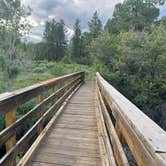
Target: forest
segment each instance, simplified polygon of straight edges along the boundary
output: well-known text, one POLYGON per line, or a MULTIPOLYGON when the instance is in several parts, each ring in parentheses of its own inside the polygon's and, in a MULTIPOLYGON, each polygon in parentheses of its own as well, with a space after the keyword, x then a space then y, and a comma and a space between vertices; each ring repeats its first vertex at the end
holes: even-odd
MULTIPOLYGON (((45 29, 42 37, 42 41, 38 43, 34 43, 30 41, 26 42, 22 40, 25 35, 28 35, 32 27, 26 18, 33 13, 30 7, 26 7, 22 5, 20 0, 0 0, 0 93, 11 91, 31 85, 37 82, 65 74, 83 70, 88 73, 92 73, 95 78, 95 71, 100 72, 105 79, 135 104, 146 114, 162 127, 166 131, 166 17, 159 18, 160 12, 160 6, 164 5, 165 0, 124 0, 124 2, 116 4, 113 14, 104 25, 100 19, 100 13, 96 10, 88 22, 89 29, 82 32, 81 25, 81 20, 78 18, 73 26, 74 34, 69 41, 66 36, 67 31, 64 20, 49 19, 45 23, 45 29)), ((32 103, 19 110, 19 116, 25 113, 27 109, 32 107, 32 103)), ((4 128, 4 122, 2 117, 0 120, 0 129, 4 128)))

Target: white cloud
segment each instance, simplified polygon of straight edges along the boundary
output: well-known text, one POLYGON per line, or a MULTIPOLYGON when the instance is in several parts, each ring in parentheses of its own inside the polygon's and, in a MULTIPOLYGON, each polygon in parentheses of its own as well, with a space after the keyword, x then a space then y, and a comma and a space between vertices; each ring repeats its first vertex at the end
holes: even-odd
POLYGON ((66 31, 67 39, 68 40, 69 40, 73 37, 74 33, 73 29, 71 29, 67 27, 66 26, 67 33, 66 31))
POLYGON ((96 9, 99 13, 100 18, 104 24, 108 18, 112 16, 114 6, 118 3, 124 1, 122 0, 71 0, 35 0, 37 1, 31 0, 21 0, 21 1, 23 5, 31 7, 32 11, 31 17, 30 15, 28 19, 30 23, 33 27, 31 31, 30 37, 33 39, 37 39, 37 34, 38 36, 39 34, 38 39, 42 37, 42 33, 41 30, 44 30, 43 27, 47 19, 55 18, 58 22, 62 18, 65 22, 66 26, 68 30, 67 34, 67 38, 71 38, 73 34, 74 33, 72 29, 75 22, 77 18, 81 20, 81 25, 82 29, 87 29, 88 25, 87 24, 96 9), (36 31, 38 31, 41 33, 36 34, 36 31))
MULTIPOLYGON (((44 23, 47 19, 54 18, 58 21, 61 19, 63 19, 67 27, 71 30, 69 30, 68 34, 70 39, 73 33, 72 29, 75 22, 77 18, 81 20, 81 28, 84 29, 88 29, 88 25, 87 24, 88 22, 91 18, 95 10, 97 10, 99 14, 100 19, 101 19, 104 25, 108 18, 112 17, 113 9, 114 11, 114 6, 118 3, 123 2, 123 0, 21 0, 22 4, 26 6, 30 6, 32 10, 32 15, 31 13, 30 20, 31 24, 37 28, 42 29, 41 27, 43 27, 44 23)), ((165 13, 165 8, 162 9, 163 13, 165 13)), ((33 29, 32 32, 33 34, 33 29)))

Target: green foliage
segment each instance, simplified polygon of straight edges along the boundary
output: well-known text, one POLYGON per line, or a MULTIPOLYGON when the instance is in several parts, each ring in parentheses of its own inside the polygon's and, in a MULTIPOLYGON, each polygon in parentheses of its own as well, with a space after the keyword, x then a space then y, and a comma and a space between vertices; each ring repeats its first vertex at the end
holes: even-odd
POLYGON ((98 39, 92 41, 90 45, 88 46, 88 50, 91 58, 94 63, 99 64, 101 63, 105 65, 111 69, 113 67, 112 65, 113 61, 113 57, 114 57, 118 54, 117 50, 118 44, 119 43, 118 38, 115 37, 103 32, 99 37, 98 39))
POLYGON ((73 61, 80 64, 89 65, 91 64, 91 62, 87 48, 87 47, 93 39, 92 34, 91 36, 91 32, 86 32, 82 33, 80 27, 80 21, 78 20, 76 20, 76 22, 74 26, 74 35, 71 41, 71 43, 68 48, 68 52, 69 56, 65 59, 63 59, 67 62, 73 63, 71 62, 73 61))
MULTIPOLYGON (((65 32, 64 21, 62 20, 59 22, 57 22, 53 19, 49 21, 46 21, 45 30, 43 36, 45 43, 45 47, 42 48, 46 48, 45 49, 44 53, 45 52, 47 56, 45 57, 44 58, 44 59, 51 60, 57 60, 55 61, 63 60, 61 59, 65 56, 66 48, 65 32)), ((42 50, 43 52, 43 49, 42 50)))
POLYGON ((140 108, 149 115, 151 115, 154 109, 158 106, 164 103, 166 98, 166 81, 165 77, 166 65, 166 30, 163 25, 157 26, 152 25, 147 31, 145 30, 141 32, 133 33, 132 31, 120 33, 119 35, 112 35, 105 32, 100 35, 96 40, 92 41, 88 48, 91 58, 96 66, 97 70, 100 71, 105 78, 140 108))
POLYGON ((160 20, 158 22, 164 26, 166 29, 166 16, 164 17, 160 20))
POLYGON ((146 1, 142 0, 125 0, 122 4, 120 3, 116 5, 114 10, 113 17, 113 18, 106 23, 105 30, 110 33, 119 33, 123 31, 128 31, 132 29, 132 30, 137 31, 141 31, 146 27, 147 27, 153 23, 155 19, 159 16, 159 10, 156 5, 157 4, 162 4, 161 2, 157 1, 150 0, 146 1))
POLYGON ((9 78, 15 77, 15 76, 19 74, 19 68, 16 66, 11 66, 9 70, 9 78))
POLYGON ((30 15, 30 9, 25 7, 21 5, 21 1, 19 0, 0 0, 0 47, 3 51, 2 57, 1 60, 3 60, 3 68, 5 71, 5 77, 11 77, 11 75, 16 74, 18 73, 17 69, 13 66, 18 59, 20 59, 19 52, 19 48, 21 44, 21 37, 28 33, 29 31, 30 26, 26 16, 30 15))
POLYGON ((102 24, 100 19, 98 18, 98 14, 96 10, 95 13, 93 15, 92 19, 88 22, 89 28, 90 33, 92 38, 94 39, 98 37, 101 32, 102 28, 102 24))
POLYGON ((3 71, 5 67, 5 66, 4 63, 5 65, 5 60, 3 54, 3 53, 0 49, 0 71, 3 71))
MULTIPOLYGON (((59 76, 72 73, 73 72, 83 71, 87 71, 89 73, 94 73, 93 76, 95 73, 95 69, 94 71, 93 67, 89 67, 85 65, 81 65, 73 63, 71 64, 67 64, 62 62, 58 62, 38 61, 27 61, 22 63, 21 63, 19 68, 19 72, 17 76, 14 80, 13 78, 10 78, 7 80, 3 77, 3 73, 1 71, 0 74, 0 92, 11 91, 29 86, 35 83, 53 78, 59 76), (8 84, 10 85, 8 86, 4 86, 8 84), (12 84, 11 82, 10 84, 11 80, 12 79, 12 84)), ((89 77, 88 75, 87 78, 89 77)))
POLYGON ((81 37, 82 33, 81 35, 80 20, 77 19, 74 26, 74 35, 72 39, 72 54, 73 58, 76 62, 80 63, 81 53, 82 49, 81 44, 82 44, 81 37))
POLYGON ((37 103, 36 99, 33 99, 29 101, 18 108, 17 109, 17 116, 16 114, 18 120, 22 115, 24 115, 34 107, 37 103))
POLYGON ((0 119, 0 130, 1 132, 3 128, 4 130, 5 125, 5 121, 4 118, 5 120, 4 116, 1 116, 0 119))
MULTIPOLYGON (((166 17, 156 21, 159 14, 158 5, 162 5, 165 0, 126 0, 122 3, 116 4, 112 19, 108 19, 103 31, 101 21, 96 10, 92 18, 88 23, 90 31, 82 33, 79 19, 76 21, 74 27, 74 35, 69 45, 66 41, 65 34, 66 30, 63 20, 57 22, 53 19, 46 22, 43 37, 43 41, 37 44, 31 43, 26 44, 21 42, 21 37, 28 32, 30 27, 25 17, 30 13, 21 5, 20 0, 8 0, 4 1, 0 0, 0 10, 2 13, 0 20, 0 93, 14 90, 28 86, 38 82, 62 75, 80 71, 86 71, 86 80, 95 80, 95 71, 99 71, 103 76, 107 80, 113 85, 122 93, 146 113, 152 117, 156 122, 166 129, 166 125, 164 115, 166 95, 166 81, 165 77, 166 65, 166 17), (21 64, 20 58, 24 58, 21 64), (20 19, 24 19, 23 23, 20 19), (162 119, 160 115, 163 115, 162 119)), ((17 109, 17 117, 21 116, 31 109, 37 103, 34 99, 17 109)), ((0 117, 0 131, 4 126, 4 117, 0 117)), ((28 129, 26 128, 21 132, 24 132, 28 129)))

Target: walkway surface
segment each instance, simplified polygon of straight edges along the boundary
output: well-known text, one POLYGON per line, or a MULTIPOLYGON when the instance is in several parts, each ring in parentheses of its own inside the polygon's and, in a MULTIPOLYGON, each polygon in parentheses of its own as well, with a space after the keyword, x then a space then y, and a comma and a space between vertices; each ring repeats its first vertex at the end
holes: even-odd
POLYGON ((38 150, 32 159, 31 166, 100 166, 101 162, 98 137, 97 122, 96 118, 95 95, 95 84, 93 83, 87 82, 76 92, 70 100, 65 108, 59 118, 53 126, 48 135, 44 141, 42 141, 38 150))

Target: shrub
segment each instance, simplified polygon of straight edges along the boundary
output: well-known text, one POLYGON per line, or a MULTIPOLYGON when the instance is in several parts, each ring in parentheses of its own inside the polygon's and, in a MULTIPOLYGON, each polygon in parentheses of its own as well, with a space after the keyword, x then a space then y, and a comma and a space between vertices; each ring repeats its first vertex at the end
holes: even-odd
POLYGON ((12 78, 19 74, 19 68, 16 66, 13 66, 9 67, 9 72, 8 75, 9 73, 9 78, 12 78))

